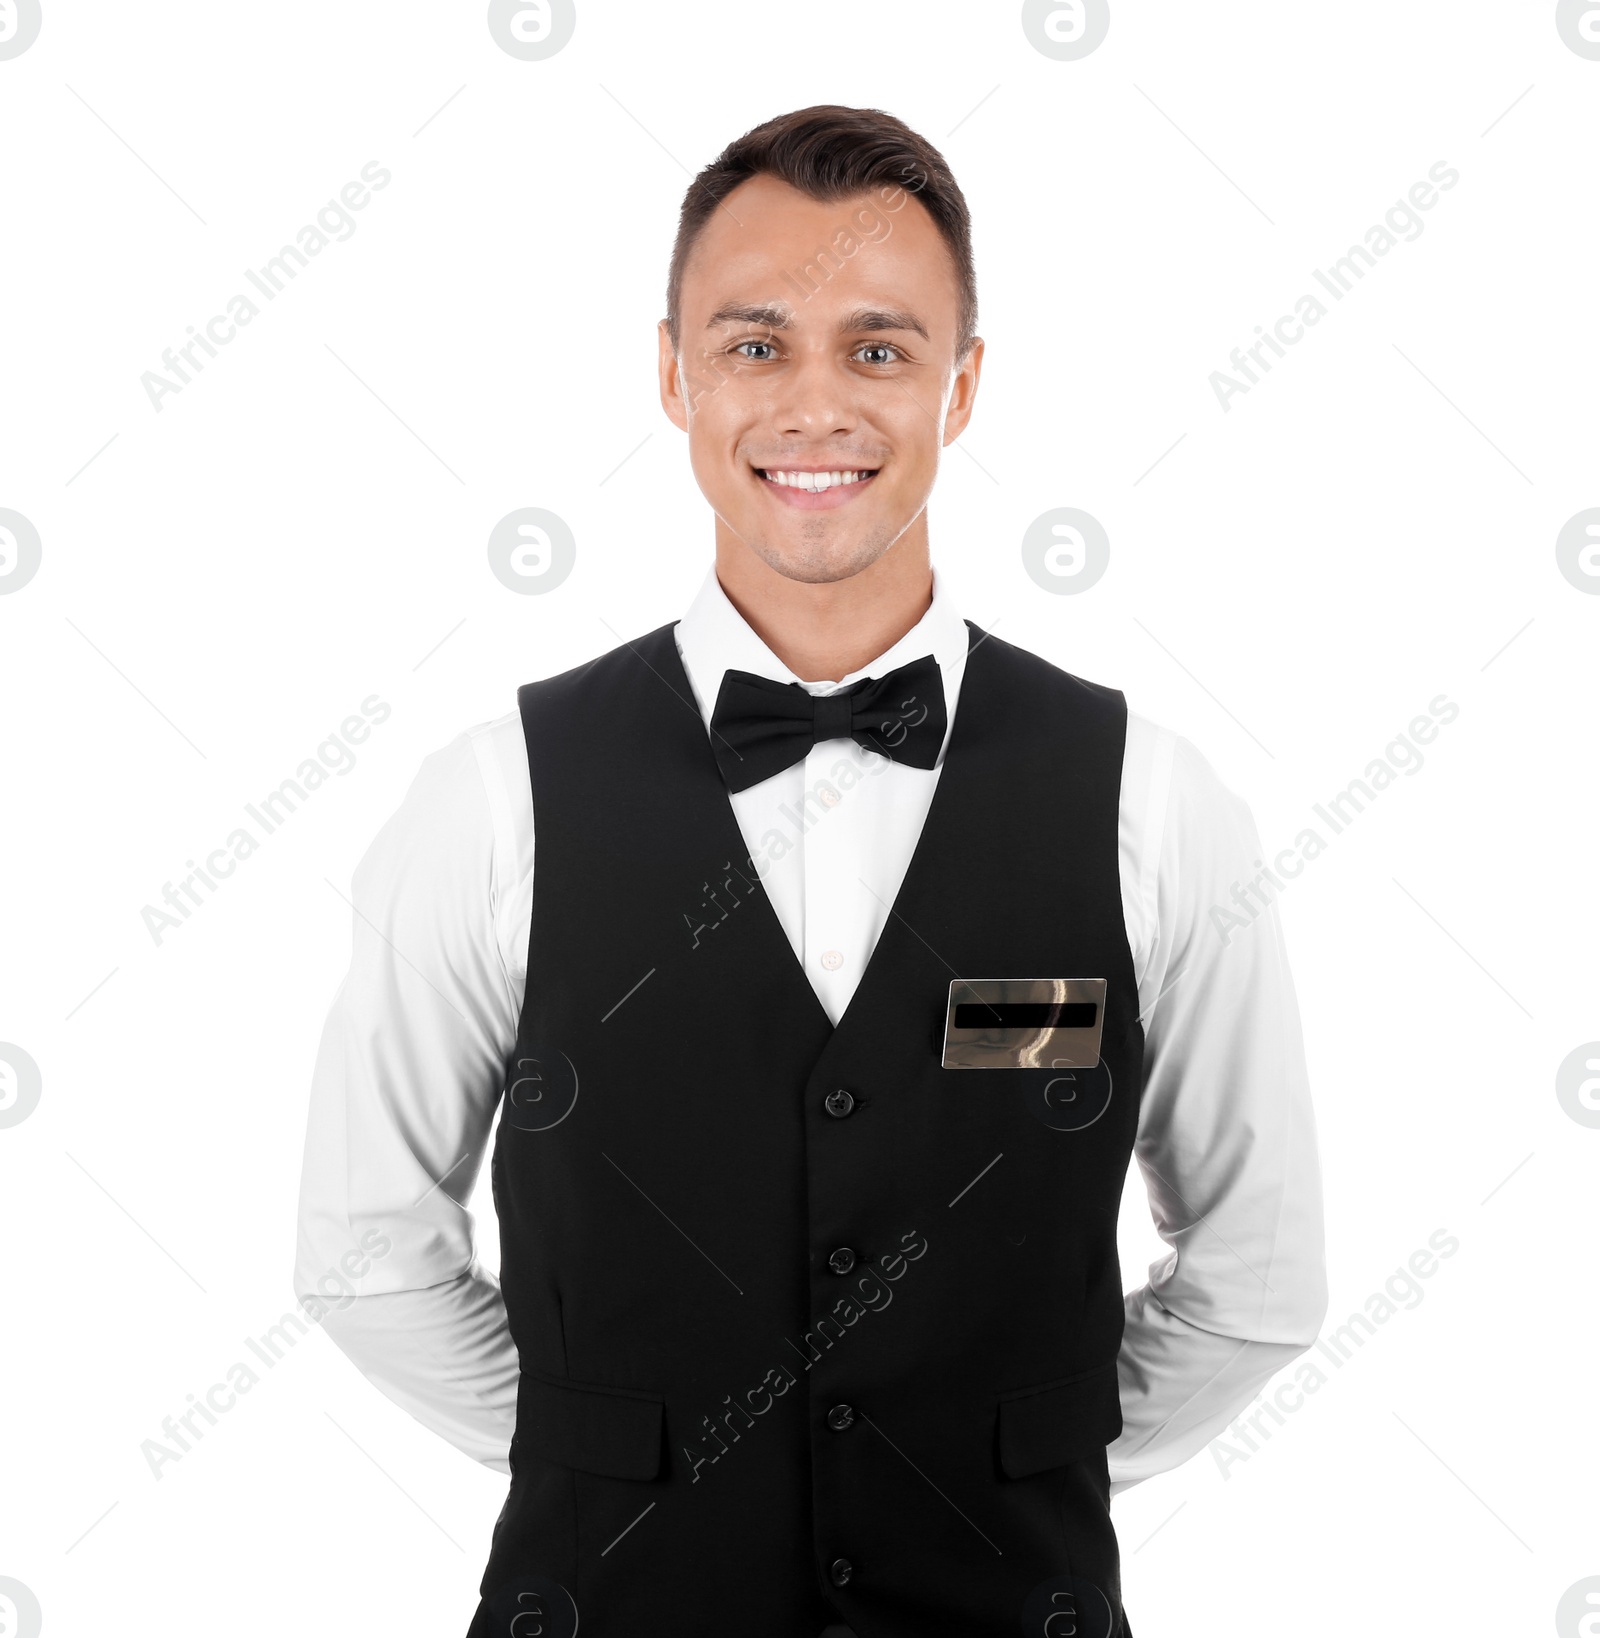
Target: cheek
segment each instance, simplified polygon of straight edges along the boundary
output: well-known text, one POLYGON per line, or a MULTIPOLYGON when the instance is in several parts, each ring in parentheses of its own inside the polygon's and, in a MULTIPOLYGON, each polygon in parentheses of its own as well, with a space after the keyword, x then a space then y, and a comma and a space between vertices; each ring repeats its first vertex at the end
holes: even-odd
POLYGON ((914 483, 924 481, 937 469, 940 452, 940 433, 936 423, 918 413, 915 421, 897 425, 890 430, 893 452, 892 467, 901 483, 914 483))
POLYGON ((745 479, 749 467, 738 451, 738 440, 734 432, 716 425, 713 419, 707 417, 692 429, 689 446, 690 465, 697 485, 704 495, 715 498, 718 507, 737 508, 758 498, 750 494, 745 479))
POLYGON ((703 402, 689 423, 689 449, 691 460, 697 470, 708 472, 718 465, 726 465, 729 458, 731 441, 710 402, 703 402))
POLYGON ((935 458, 942 434, 943 406, 936 394, 930 398, 910 396, 912 388, 893 387, 893 399, 884 399, 874 406, 873 423, 889 441, 898 458, 908 461, 925 461, 935 458))
POLYGON ((726 461, 734 456, 741 438, 756 419, 758 408, 752 401, 752 394, 735 381, 718 387, 712 386, 699 396, 689 426, 691 450, 705 459, 726 461))
POLYGON ((691 444, 691 465, 697 481, 701 487, 709 492, 724 492, 731 488, 733 480, 729 464, 722 446, 714 442, 709 441, 697 445, 691 444))

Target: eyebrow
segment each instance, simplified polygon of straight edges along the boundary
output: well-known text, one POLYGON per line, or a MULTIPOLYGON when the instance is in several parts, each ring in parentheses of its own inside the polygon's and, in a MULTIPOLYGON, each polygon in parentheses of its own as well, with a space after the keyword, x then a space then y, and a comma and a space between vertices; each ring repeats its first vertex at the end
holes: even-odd
MULTIPOLYGON (((841 333, 853 331, 911 331, 928 341, 930 333, 920 319, 909 310, 868 308, 863 306, 842 316, 839 327, 841 333)), ((792 328, 792 315, 789 307, 779 303, 755 304, 728 303, 719 307, 709 318, 707 327, 730 324, 749 324, 777 330, 792 328)))

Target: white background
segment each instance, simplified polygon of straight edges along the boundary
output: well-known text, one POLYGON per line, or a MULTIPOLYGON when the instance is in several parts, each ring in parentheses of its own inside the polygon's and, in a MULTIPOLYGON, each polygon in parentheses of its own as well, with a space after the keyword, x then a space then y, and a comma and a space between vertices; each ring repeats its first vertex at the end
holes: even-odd
MULTIPOLYGON (((499 50, 480 6, 46 5, 38 42, 0 67, 0 505, 27 516, 44 544, 38 576, 0 603, 0 1034, 40 1064, 40 1107, 0 1135, 1 1572, 34 1590, 50 1633, 463 1633, 505 1484, 408 1420, 315 1331, 269 1372, 244 1345, 290 1310, 294 1202, 313 1049, 348 953, 350 870, 430 750, 514 705, 514 690, 679 615, 708 563, 711 519, 657 398, 654 344, 677 208, 691 172, 772 113, 824 100, 889 108, 943 149, 973 208, 986 365, 975 420, 947 458, 930 513, 934 551, 966 614, 1189 736, 1250 805, 1274 854, 1443 693, 1460 715, 1282 897, 1318 1108, 1330 1230, 1331 1331, 1443 1228, 1460 1247, 1352 1357, 1264 1433, 1226 1473, 1210 1453, 1117 1499, 1127 1604, 1137 1634, 1548 1632, 1565 1591, 1597 1574, 1593 1223, 1599 1132, 1563 1111, 1556 1067, 1600 1031, 1594 951, 1598 598, 1557 571, 1557 531, 1600 498, 1595 387, 1600 66, 1564 45, 1551 4, 1115 4, 1107 41, 1082 61, 1052 61, 1029 44, 1016 5, 582 3, 570 45, 537 63, 499 50), (256 321, 157 413, 140 382, 374 159, 394 180, 256 321), (1270 374, 1224 412, 1208 382, 1442 159, 1461 181, 1270 374), (140 916, 375 693, 393 714, 328 783, 159 946, 140 916), (1027 578, 1018 548, 1027 524, 1057 505, 1091 511, 1111 536, 1110 572, 1082 596, 1053 596, 1027 578), (488 572, 489 529, 519 506, 553 509, 577 534, 576 570, 547 596, 515 596, 488 572), (243 1358, 262 1380, 156 1480, 141 1446, 243 1358)), ((1126 1284, 1159 1252, 1135 1179, 1123 1215, 1126 1284)), ((475 1203, 489 1261, 495 1237, 486 1182, 475 1203)))

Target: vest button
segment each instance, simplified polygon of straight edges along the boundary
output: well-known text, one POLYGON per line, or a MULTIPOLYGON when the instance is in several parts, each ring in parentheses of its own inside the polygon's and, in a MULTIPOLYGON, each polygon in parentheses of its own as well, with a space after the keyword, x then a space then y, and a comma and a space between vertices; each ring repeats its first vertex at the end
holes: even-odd
POLYGON ((843 1275, 850 1272, 856 1263, 856 1255, 850 1247, 840 1247, 832 1252, 828 1259, 828 1266, 837 1274, 843 1275))
POLYGON ((829 1093, 824 1101, 824 1107, 830 1115, 841 1118, 850 1114, 854 1106, 855 1101, 851 1093, 840 1087, 829 1093))
POLYGON ((830 1428, 835 1431, 843 1431, 852 1425, 855 1415, 853 1407, 848 1404, 838 1404, 830 1409, 827 1416, 827 1421, 830 1428))
POLYGON ((847 1558, 839 1557, 832 1561, 829 1567, 830 1581, 836 1586, 842 1587, 848 1583, 853 1573, 853 1565, 847 1558))

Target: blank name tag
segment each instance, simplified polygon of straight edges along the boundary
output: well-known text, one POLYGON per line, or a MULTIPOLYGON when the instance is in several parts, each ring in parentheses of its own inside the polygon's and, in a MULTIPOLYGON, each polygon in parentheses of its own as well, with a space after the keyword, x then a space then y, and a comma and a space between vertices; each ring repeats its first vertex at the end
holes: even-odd
POLYGON ((1099 1063, 1106 984, 1105 978, 1047 979, 955 979, 950 986, 942 1068, 961 1069, 1092 1067, 1099 1063))

